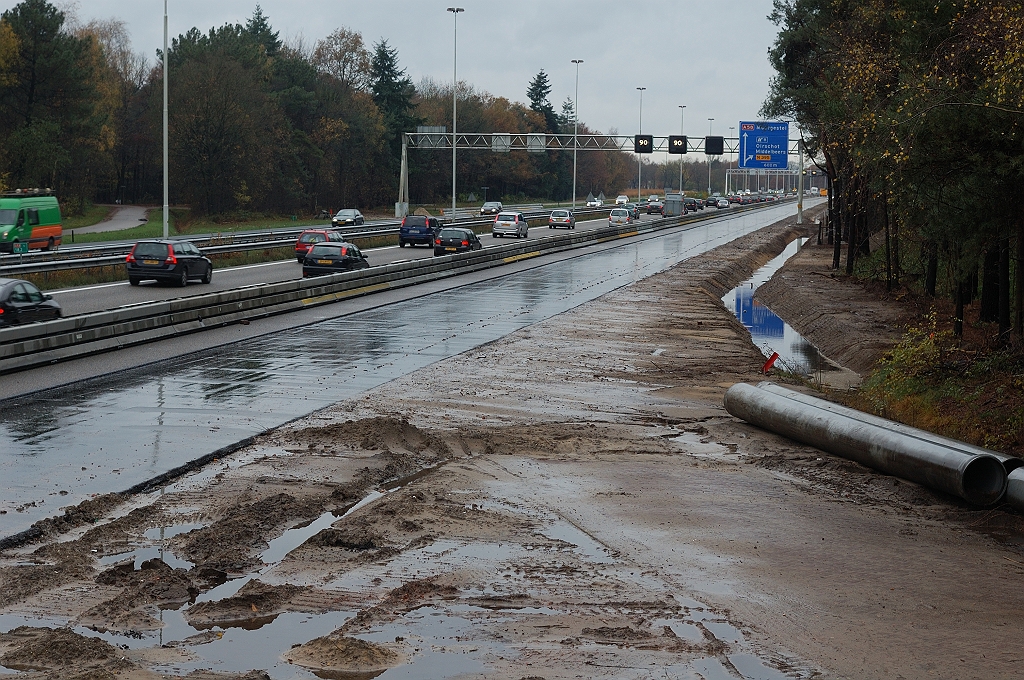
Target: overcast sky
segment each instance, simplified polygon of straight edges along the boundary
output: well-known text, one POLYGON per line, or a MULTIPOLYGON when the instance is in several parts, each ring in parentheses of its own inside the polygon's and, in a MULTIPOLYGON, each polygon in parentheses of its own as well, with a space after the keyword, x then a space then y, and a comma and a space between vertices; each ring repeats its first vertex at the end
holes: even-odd
MULTIPOLYGON (((551 100, 556 109, 573 93, 575 68, 570 59, 580 59, 579 119, 606 133, 613 128, 622 134, 636 134, 639 121, 639 85, 647 88, 643 95, 643 132, 656 135, 678 134, 680 127, 680 105, 685 105, 685 132, 692 136, 705 136, 712 116, 714 133, 729 136, 739 120, 756 120, 772 74, 766 57, 777 30, 767 19, 772 0, 635 0, 631 2, 604 0, 458 0, 466 11, 458 16, 458 78, 495 95, 525 102, 529 80, 542 68, 548 73, 553 87, 551 100)), ((398 51, 401 62, 416 83, 423 77, 452 82, 453 14, 445 11, 454 0, 259 0, 264 12, 285 41, 300 37, 310 44, 342 25, 359 31, 368 45, 383 37, 398 51)), ((136 49, 153 59, 162 42, 163 1, 154 0, 71 0, 80 20, 117 18, 127 23, 136 49)), ((169 28, 173 37, 194 26, 203 31, 227 23, 245 23, 257 3, 253 0, 169 0, 169 28)), ((13 0, 0 0, 3 10, 18 4, 13 0)))

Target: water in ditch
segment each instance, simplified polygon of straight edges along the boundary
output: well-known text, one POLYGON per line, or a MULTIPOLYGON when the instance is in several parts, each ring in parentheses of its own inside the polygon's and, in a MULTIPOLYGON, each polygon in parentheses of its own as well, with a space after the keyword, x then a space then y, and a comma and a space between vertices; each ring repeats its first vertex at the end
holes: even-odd
POLYGON ((750 332, 752 341, 768 359, 774 352, 779 354, 775 367, 822 382, 829 383, 829 374, 845 372, 843 368, 828 359, 813 345, 770 309, 754 299, 757 288, 769 280, 790 258, 797 254, 807 239, 799 238, 790 243, 783 252, 774 258, 722 298, 724 304, 750 332))
POLYGON ((790 215, 793 206, 781 206, 677 229, 511 275, 154 364, 79 384, 0 403, 0 538, 25 529, 32 523, 97 494, 122 490, 230 444, 342 400, 565 311, 790 215))

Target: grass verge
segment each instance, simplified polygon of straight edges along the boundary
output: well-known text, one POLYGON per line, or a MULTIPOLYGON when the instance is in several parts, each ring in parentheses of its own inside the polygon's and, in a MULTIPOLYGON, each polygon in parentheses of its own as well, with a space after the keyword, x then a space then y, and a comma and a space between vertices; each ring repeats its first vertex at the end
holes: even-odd
POLYGON ((62 215, 62 225, 65 232, 72 230, 94 225, 108 218, 114 210, 108 206, 88 205, 81 215, 62 215))

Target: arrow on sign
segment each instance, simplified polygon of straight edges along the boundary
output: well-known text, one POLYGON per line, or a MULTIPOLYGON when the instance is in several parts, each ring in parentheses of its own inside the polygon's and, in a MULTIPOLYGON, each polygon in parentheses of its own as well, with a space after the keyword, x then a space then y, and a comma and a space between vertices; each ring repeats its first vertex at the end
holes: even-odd
POLYGON ((743 164, 745 165, 747 161, 751 160, 754 157, 751 155, 747 155, 747 140, 748 134, 744 132, 743 137, 743 153, 744 159, 743 164))

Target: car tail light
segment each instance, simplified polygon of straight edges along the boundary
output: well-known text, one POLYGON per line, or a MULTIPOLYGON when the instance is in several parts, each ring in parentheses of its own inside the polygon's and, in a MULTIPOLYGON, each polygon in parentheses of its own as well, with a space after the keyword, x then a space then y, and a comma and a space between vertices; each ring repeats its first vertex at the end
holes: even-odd
POLYGON ((434 240, 436 245, 440 245, 441 244, 441 240, 439 238, 434 240))
POLYGON ((135 257, 134 256, 134 246, 133 248, 126 257, 126 263, 135 263, 136 261, 135 257))
POLYGON ((406 226, 405 225, 406 218, 403 217, 402 221, 400 226, 402 227, 406 226))
POLYGON ((468 240, 463 240, 461 243, 462 246, 469 246, 469 244, 468 240))
POLYGON ((170 264, 177 264, 177 259, 173 252, 173 246, 169 244, 168 246, 168 256, 166 262, 170 264))
POLYGON ((497 223, 498 221, 498 216, 496 215, 494 222, 497 223))

